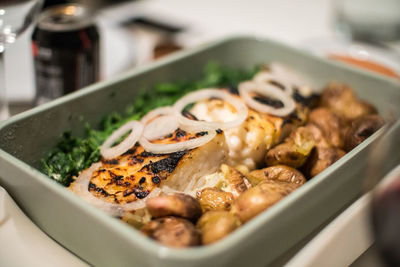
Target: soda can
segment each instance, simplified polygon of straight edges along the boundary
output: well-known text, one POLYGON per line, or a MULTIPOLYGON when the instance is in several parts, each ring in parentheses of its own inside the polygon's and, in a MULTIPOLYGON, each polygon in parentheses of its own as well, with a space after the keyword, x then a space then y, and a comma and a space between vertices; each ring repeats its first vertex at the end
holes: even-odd
POLYGON ((35 103, 39 105, 79 89, 95 82, 99 80, 99 34, 98 29, 95 23, 93 14, 84 6, 77 4, 64 4, 50 7, 44 10, 39 16, 37 25, 32 36, 32 45, 36 83, 36 92, 35 103))

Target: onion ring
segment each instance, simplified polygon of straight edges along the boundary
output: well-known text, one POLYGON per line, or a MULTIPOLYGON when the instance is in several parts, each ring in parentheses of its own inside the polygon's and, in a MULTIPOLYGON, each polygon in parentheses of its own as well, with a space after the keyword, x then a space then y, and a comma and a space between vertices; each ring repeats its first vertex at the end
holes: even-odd
POLYGON ((188 94, 179 99, 173 106, 174 114, 178 119, 181 129, 193 133, 203 131, 205 131, 205 127, 215 130, 219 129, 224 130, 239 126, 246 119, 248 114, 248 110, 245 104, 239 99, 226 92, 219 89, 204 89, 202 90, 196 91, 188 94), (197 121, 189 119, 182 115, 182 110, 189 104, 202 100, 213 98, 214 97, 219 98, 229 103, 236 109, 237 113, 237 118, 234 120, 226 122, 219 122, 197 121))
POLYGON ((146 139, 150 140, 154 140, 167 136, 168 134, 172 133, 179 128, 179 123, 175 115, 166 115, 164 116, 158 117, 156 118, 146 125, 143 131, 143 135, 146 139))
MULTIPOLYGON (((216 131, 214 130, 209 130, 206 135, 193 139, 176 143, 164 144, 158 144, 152 143, 147 139, 143 136, 140 138, 139 142, 143 147, 146 151, 157 154, 165 154, 172 153, 180 151, 192 149, 207 143, 213 139, 216 135, 216 131)), ((203 130, 204 132, 204 127, 203 130)))
POLYGON ((253 77, 253 81, 261 83, 265 83, 270 84, 269 82, 273 81, 278 83, 282 85, 284 87, 283 90, 288 94, 291 96, 293 93, 293 87, 291 83, 289 83, 284 79, 280 76, 271 72, 261 71, 253 77))
POLYGON ((143 130, 143 124, 137 121, 129 121, 118 129, 112 133, 112 135, 108 137, 101 147, 100 152, 104 159, 111 159, 116 157, 124 153, 130 149, 139 139, 142 134, 143 130), (117 141, 120 137, 129 130, 131 130, 131 132, 122 142, 115 146, 111 147, 113 143, 117 141))
POLYGON ((272 62, 270 65, 270 69, 272 73, 276 75, 282 79, 285 80, 294 86, 297 87, 301 94, 305 96, 308 96, 312 94, 311 83, 304 77, 300 74, 294 70, 280 63, 272 62))
POLYGON ((92 164, 87 170, 82 171, 72 186, 73 192, 77 195, 85 200, 89 203, 100 209, 113 216, 121 216, 126 211, 135 210, 143 208, 147 205, 145 203, 147 199, 148 199, 159 195, 161 191, 159 187, 154 188, 151 193, 144 198, 129 203, 121 204, 110 203, 103 200, 94 196, 89 190, 89 184, 92 177, 93 172, 100 168, 102 165, 102 163, 98 162, 92 164))
POLYGON ((240 95, 249 106, 254 109, 260 112, 264 113, 268 113, 277 116, 285 116, 291 113, 295 108, 295 103, 293 99, 288 94, 272 85, 263 83, 249 82, 250 81, 239 84, 239 91, 240 95), (268 105, 263 104, 253 99, 249 93, 250 91, 258 93, 265 96, 271 96, 278 99, 285 105, 281 108, 275 108, 268 105))
POLYGON ((151 120, 156 117, 160 116, 169 115, 173 114, 173 108, 170 106, 167 106, 163 107, 157 108, 149 112, 144 116, 142 118, 140 121, 143 125, 145 125, 151 120))

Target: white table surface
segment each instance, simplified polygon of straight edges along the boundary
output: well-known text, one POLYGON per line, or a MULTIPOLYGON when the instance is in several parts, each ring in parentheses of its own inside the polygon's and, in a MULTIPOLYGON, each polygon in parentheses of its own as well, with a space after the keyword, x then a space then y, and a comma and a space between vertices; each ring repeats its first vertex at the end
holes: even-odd
MULTIPOLYGON (((254 34, 275 39, 296 46, 303 44, 312 39, 331 38, 335 36, 332 26, 332 0, 249 0, 245 1, 227 0, 203 0, 199 1, 181 0, 150 0, 142 2, 124 4, 113 8, 103 13, 103 17, 113 21, 136 14, 152 15, 161 18, 169 18, 177 22, 182 23, 191 29, 186 37, 182 37, 188 46, 193 46, 213 39, 236 34, 254 34)), ((68 266, 85 266, 86 264, 75 257, 49 238, 34 225, 8 200, 4 200, 6 194, 0 195, 0 266, 60 266, 60 262, 68 266), (15 251, 26 253, 26 257, 13 258, 15 251), (3 217, 7 212, 7 218, 3 217)), ((34 95, 32 64, 30 60, 29 31, 10 48, 6 57, 7 82, 9 98, 13 101, 30 100, 34 95), (21 64, 22 60, 27 60, 28 64, 21 64)), ((134 47, 118 44, 120 49, 116 49, 111 42, 103 52, 103 57, 107 58, 107 53, 120 51, 113 60, 108 61, 109 66, 107 70, 103 70, 103 77, 108 78, 132 66, 135 59, 134 47)), ((113 31, 112 37, 124 35, 113 31)))

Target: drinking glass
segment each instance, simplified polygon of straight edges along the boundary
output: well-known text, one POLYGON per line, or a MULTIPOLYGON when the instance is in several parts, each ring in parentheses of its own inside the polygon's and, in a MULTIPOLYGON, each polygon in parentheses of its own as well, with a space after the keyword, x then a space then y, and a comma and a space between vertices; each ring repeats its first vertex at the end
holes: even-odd
POLYGON ((40 10, 42 5, 43 0, 1 0, 0 3, 0 121, 6 119, 9 115, 7 99, 6 100, 5 74, 4 53, 7 45, 14 43, 17 37, 27 29, 31 24, 40 10))

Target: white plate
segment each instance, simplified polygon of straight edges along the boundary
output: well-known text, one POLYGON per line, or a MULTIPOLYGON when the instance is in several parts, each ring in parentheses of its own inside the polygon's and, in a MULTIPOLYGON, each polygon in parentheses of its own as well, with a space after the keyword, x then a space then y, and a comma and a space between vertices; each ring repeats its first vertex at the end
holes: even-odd
POLYGON ((10 266, 51 267, 57 266, 60 267, 85 267, 89 266, 84 262, 54 241, 41 231, 20 209, 5 190, 0 185, 0 266, 10 266))

